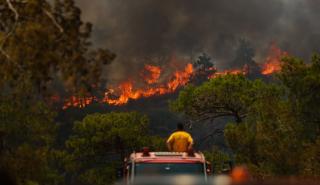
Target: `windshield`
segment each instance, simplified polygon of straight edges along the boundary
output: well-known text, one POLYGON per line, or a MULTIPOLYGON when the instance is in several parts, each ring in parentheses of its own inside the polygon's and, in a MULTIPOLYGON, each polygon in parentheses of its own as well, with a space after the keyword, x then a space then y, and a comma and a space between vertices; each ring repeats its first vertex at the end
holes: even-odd
POLYGON ((135 175, 138 176, 148 176, 169 175, 179 175, 183 174, 194 175, 203 175, 204 173, 204 168, 202 163, 193 163, 191 164, 181 163, 138 163, 135 166, 135 175))

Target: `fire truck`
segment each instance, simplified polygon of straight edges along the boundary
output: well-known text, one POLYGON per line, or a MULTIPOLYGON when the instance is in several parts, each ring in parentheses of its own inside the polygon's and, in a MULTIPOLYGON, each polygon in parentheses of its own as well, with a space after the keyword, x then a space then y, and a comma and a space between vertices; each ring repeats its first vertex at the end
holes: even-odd
POLYGON ((170 152, 150 152, 148 148, 144 148, 142 152, 135 152, 131 154, 129 158, 125 159, 125 163, 123 175, 124 176, 125 184, 132 184, 138 177, 167 176, 190 175, 200 177, 206 180, 211 173, 211 166, 209 162, 205 160, 205 158, 203 154, 199 152, 188 152, 184 153, 170 152))

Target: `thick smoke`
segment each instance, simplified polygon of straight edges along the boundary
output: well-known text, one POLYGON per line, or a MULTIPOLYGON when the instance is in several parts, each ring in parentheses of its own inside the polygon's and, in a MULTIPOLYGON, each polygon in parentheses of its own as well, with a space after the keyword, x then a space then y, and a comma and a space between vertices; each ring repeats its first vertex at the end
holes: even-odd
POLYGON ((236 56, 239 39, 243 38, 247 39, 255 50, 255 61, 261 62, 271 43, 275 42, 283 49, 294 55, 307 58, 314 52, 320 49, 320 10, 320 0, 194 0, 75 0, 83 12, 83 18, 94 24, 93 42, 97 46, 107 47, 116 53, 118 57, 111 67, 109 78, 120 79, 137 72, 144 63, 156 63, 165 64, 172 55, 177 55, 187 57, 195 57, 201 52, 205 52, 211 55, 218 67, 229 67, 236 56))

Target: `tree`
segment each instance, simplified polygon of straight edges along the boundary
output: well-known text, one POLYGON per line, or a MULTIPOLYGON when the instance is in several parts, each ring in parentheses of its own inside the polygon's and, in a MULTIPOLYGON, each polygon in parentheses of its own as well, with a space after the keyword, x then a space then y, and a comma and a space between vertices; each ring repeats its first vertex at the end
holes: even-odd
POLYGON ((103 49, 94 50, 90 48, 91 44, 89 40, 92 27, 91 23, 83 23, 80 18, 80 9, 75 6, 73 0, 55 0, 53 4, 43 0, 30 0, 22 1, 0 0, 0 18, 1 22, 0 27, 0 74, 2 77, 0 81, 0 88, 4 89, 0 94, 11 94, 23 91, 24 96, 31 94, 31 98, 37 95, 46 95, 49 90, 53 90, 58 84, 70 91, 88 92, 92 87, 92 85, 99 85, 99 81, 102 71, 104 65, 110 63, 115 56, 107 50, 103 49))
POLYGON ((237 123, 241 123, 247 115, 250 109, 250 106, 257 101, 267 92, 274 91, 274 87, 270 87, 261 81, 257 80, 253 81, 249 80, 242 75, 227 75, 214 78, 198 87, 189 86, 180 92, 178 99, 171 103, 171 107, 173 111, 182 112, 190 118, 197 121, 206 120, 213 120, 219 117, 233 117, 237 123))
POLYGON ((206 150, 204 154, 206 158, 206 160, 210 162, 212 166, 213 174, 221 174, 231 170, 232 168, 232 161, 230 155, 220 150, 216 147, 214 147, 210 150, 206 150))
POLYGON ((55 130, 56 126, 53 121, 55 114, 48 109, 43 103, 39 102, 36 104, 26 105, 4 100, 0 104, 0 129, 2 146, 1 147, 0 162, 1 168, 9 171, 17 182, 19 184, 56 184, 61 181, 61 177, 57 171, 50 165, 50 158, 53 148, 52 148, 55 137, 55 130))
POLYGON ((0 0, 0 90, 0 112, 1 166, 10 170, 20 184, 56 184, 63 181, 58 168, 53 163, 64 154, 54 150, 55 131, 57 126, 54 122, 55 115, 44 101, 53 94, 75 92, 81 95, 90 92, 93 86, 100 86, 103 67, 114 59, 115 55, 106 49, 92 49, 90 41, 90 36, 92 28, 92 24, 82 22, 80 9, 75 6, 73 0, 56 0, 52 1, 40 0, 26 0, 22 1, 0 0))
MULTIPOLYGON (((106 114, 94 114, 86 116, 81 122, 76 122, 74 126, 72 136, 66 141, 66 145, 68 153, 66 156, 66 169, 74 176, 71 183, 102 184, 111 183, 115 177, 115 169, 122 161, 126 155, 134 151, 138 151, 144 146, 153 146, 154 142, 158 147, 160 141, 158 137, 152 137, 148 135, 148 118, 145 116, 135 112, 129 112, 119 113, 113 112, 106 114)), ((163 140, 161 145, 164 146, 163 140)))
POLYGON ((305 150, 303 154, 302 155, 303 160, 301 161, 302 163, 302 168, 303 166, 301 173, 303 176, 312 177, 318 178, 320 174, 320 138, 318 135, 318 138, 313 142, 309 143, 304 146, 305 150))
POLYGON ((231 63, 231 65, 233 68, 240 69, 245 69, 245 67, 248 67, 248 74, 249 78, 256 79, 257 77, 257 75, 259 75, 261 70, 257 63, 254 60, 255 55, 255 51, 252 45, 248 40, 244 39, 240 39, 238 42, 238 47, 236 50, 235 57, 231 63))
POLYGON ((203 53, 203 54, 199 56, 197 60, 195 61, 193 65, 194 67, 195 68, 199 70, 204 71, 208 70, 213 67, 214 67, 214 63, 212 61, 211 63, 211 58, 205 53, 203 53))
POLYGON ((197 60, 193 63, 193 66, 196 72, 194 77, 193 78, 192 83, 198 85, 199 85, 208 80, 208 76, 211 75, 216 72, 216 69, 214 68, 214 64, 211 59, 207 54, 203 53, 203 54, 199 56, 197 60))
POLYGON ((309 139, 314 141, 316 137, 320 135, 320 111, 319 107, 320 101, 320 94, 319 96, 320 88, 320 55, 314 55, 312 58, 311 64, 309 65, 305 63, 300 59, 292 57, 287 57, 283 59, 282 71, 278 75, 278 77, 284 87, 286 88, 289 99, 292 105, 293 111, 300 122, 304 125, 304 129, 305 135, 309 139))
POLYGON ((287 175, 311 176, 315 177, 319 176, 319 113, 318 111, 320 83, 319 72, 319 56, 315 55, 310 66, 306 64, 301 60, 293 57, 287 57, 282 60, 282 70, 278 75, 279 83, 281 91, 277 94, 273 94, 267 95, 252 105, 249 113, 243 124, 229 124, 225 130, 225 137, 229 145, 235 154, 237 163, 246 163, 255 176, 262 177, 287 175))
POLYGON ((254 176, 259 177, 277 176, 298 175, 301 168, 300 162, 303 145, 302 146, 301 126, 292 115, 290 107, 286 102, 282 102, 279 97, 271 96, 253 106, 250 113, 243 124, 229 124, 225 129, 225 137, 229 146, 235 154, 236 163, 247 164, 254 176))
POLYGON ((238 46, 237 51, 236 49, 236 54, 235 58, 232 62, 232 66, 236 68, 241 68, 245 65, 251 65, 249 66, 256 65, 255 61, 253 59, 255 55, 255 51, 251 44, 248 40, 244 39, 239 39, 238 46))

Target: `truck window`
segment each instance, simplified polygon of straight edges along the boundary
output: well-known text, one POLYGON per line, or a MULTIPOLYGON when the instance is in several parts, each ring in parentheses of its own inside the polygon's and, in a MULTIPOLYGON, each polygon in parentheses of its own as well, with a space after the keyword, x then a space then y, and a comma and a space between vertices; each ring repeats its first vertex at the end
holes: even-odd
POLYGON ((135 166, 135 175, 138 176, 144 176, 173 175, 204 175, 204 167, 202 163, 187 163, 189 164, 183 163, 137 163, 135 166))

